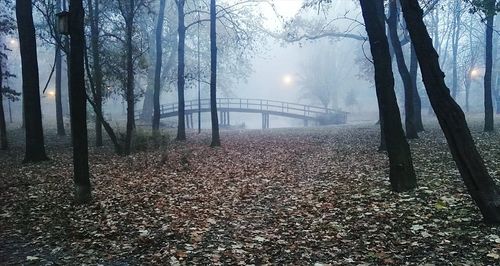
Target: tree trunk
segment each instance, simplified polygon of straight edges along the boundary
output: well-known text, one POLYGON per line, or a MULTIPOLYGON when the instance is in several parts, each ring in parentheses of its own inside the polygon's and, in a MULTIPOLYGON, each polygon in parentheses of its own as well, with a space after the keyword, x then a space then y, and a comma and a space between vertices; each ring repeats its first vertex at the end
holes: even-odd
POLYGON ((156 51, 155 74, 154 79, 154 91, 153 96, 154 108, 152 125, 153 131, 158 131, 160 123, 160 98, 161 78, 162 56, 163 51, 162 50, 162 44, 163 28, 165 5, 166 0, 160 0, 160 5, 157 24, 156 29, 155 37, 156 51))
POLYGON ((413 189, 416 185, 416 178, 413 167, 409 146, 405 138, 395 94, 394 87, 394 81, 389 50, 389 44, 385 34, 385 24, 383 20, 380 20, 377 10, 383 10, 383 0, 360 0, 362 12, 365 23, 366 30, 369 38, 370 46, 375 68, 375 80, 378 102, 384 119, 382 123, 384 130, 388 153, 390 166, 390 172, 389 176, 391 184, 393 190, 399 192, 413 189))
POLYGON ((396 60, 399 73, 403 82, 404 89, 405 103, 405 121, 406 137, 409 139, 417 139, 418 137, 415 120, 414 107, 413 105, 414 101, 413 94, 414 90, 411 78, 409 71, 405 62, 404 56, 401 44, 397 32, 398 16, 399 10, 398 12, 397 4, 396 0, 391 0, 390 2, 389 11, 390 15, 387 22, 389 29, 390 38, 394 52, 396 56, 396 60))
POLYGON ((432 41, 428 33, 425 25, 423 21, 422 11, 417 0, 401 0, 403 12, 412 41, 414 44, 420 66, 426 66, 421 68, 421 71, 426 90, 441 127, 448 142, 450 150, 460 172, 468 191, 483 215, 485 222, 490 223, 500 223, 500 199, 499 191, 494 181, 490 176, 481 157, 476 148, 468 127, 463 113, 459 106, 452 98, 444 80, 444 74, 440 68, 438 59, 438 55, 432 45, 432 41))
POLYGON ((415 125, 417 132, 421 132, 424 131, 421 108, 421 99, 419 95, 417 83, 417 79, 418 63, 415 51, 414 50, 413 44, 411 44, 410 61, 410 74, 412 83, 414 104, 413 102, 414 109, 415 121, 415 125))
MULTIPOLYGON (((93 73, 95 88, 94 102, 96 106, 98 112, 102 114, 102 86, 103 82, 102 71, 100 60, 100 56, 99 27, 99 16, 100 12, 99 7, 99 0, 95 0, 92 4, 92 0, 88 0, 89 12, 89 16, 91 31, 91 35, 90 39, 91 45, 91 49, 93 61, 93 73)), ((103 146, 102 129, 102 124, 101 120, 96 118, 95 121, 96 143, 97 147, 103 146)))
POLYGON ((48 160, 45 152, 41 110, 40 99, 38 66, 36 44, 35 31, 32 14, 32 5, 30 0, 18 0, 16 3, 16 13, 19 36, 19 40, 22 68, 22 80, 23 102, 25 123, 26 143, 26 147, 24 163, 31 162, 36 162, 48 160))
POLYGON ((489 132, 494 130, 493 104, 492 101, 492 67, 493 63, 492 52, 493 30, 494 24, 495 4, 495 0, 487 0, 488 5, 487 10, 488 13, 486 19, 486 44, 485 51, 486 55, 485 60, 484 90, 484 96, 485 118, 484 131, 489 132))
POLYGON ((4 79, 3 75, 2 64, 3 56, 0 55, 0 150, 7 150, 8 148, 8 144, 6 126, 5 115, 3 105, 3 79, 4 79))
POLYGON ((70 99, 71 126, 73 149, 74 178, 75 186, 75 201, 78 203, 88 203, 91 199, 91 187, 89 175, 88 154, 88 149, 86 109, 86 95, 84 75, 84 51, 85 47, 84 34, 84 13, 82 0, 70 0, 69 11, 71 13, 70 22, 70 68, 71 66, 70 79, 71 84, 70 99))
POLYGON ((134 80, 133 57, 133 47, 132 40, 133 34, 134 10, 134 0, 130 0, 130 5, 128 8, 126 17, 125 21, 126 27, 126 70, 127 74, 126 87, 126 96, 127 110, 126 114, 127 120, 125 142, 124 147, 124 151, 125 155, 129 155, 131 151, 131 143, 132 135, 135 125, 135 114, 134 116, 135 109, 134 80))
POLYGON ((216 39, 217 41, 216 28, 216 0, 210 0, 210 41, 211 61, 210 65, 211 69, 210 88, 210 98, 211 116, 212 138, 211 146, 213 147, 221 145, 220 140, 219 129, 219 125, 217 109, 217 101, 216 97, 217 87, 217 46, 216 39))
MULTIPOLYGON (((56 40, 55 49, 55 95, 56 113, 57 135, 60 136, 65 136, 64 122, 63 118, 62 99, 61 79, 62 69, 62 64, 61 41, 61 36, 56 30, 55 35, 56 40)), ((61 0, 56 0, 56 11, 59 12, 61 11, 61 0)))
MULTIPOLYGON (((115 153, 119 155, 124 155, 123 149, 119 142, 117 137, 113 129, 105 119, 102 112, 102 108, 98 108, 94 101, 86 94, 86 98, 88 102, 92 107, 96 116, 96 119, 99 119, 101 123, 113 144, 114 145, 115 153)), ((90 89, 94 98, 96 98, 96 88, 93 76, 91 74, 91 70, 89 64, 88 55, 85 51, 84 55, 85 57, 85 66, 88 79, 90 85, 90 89)))
POLYGON ((185 105, 184 98, 185 76, 185 35, 186 31, 184 17, 184 8, 185 0, 178 0, 177 4, 178 14, 178 72, 178 83, 177 81, 178 89, 178 128, 176 140, 182 141, 186 139, 185 124, 185 105))
POLYGON ((458 68, 457 64, 458 54, 458 48, 460 36, 461 20, 461 0, 454 0, 454 7, 452 33, 452 90, 452 96, 455 100, 458 92, 458 68))

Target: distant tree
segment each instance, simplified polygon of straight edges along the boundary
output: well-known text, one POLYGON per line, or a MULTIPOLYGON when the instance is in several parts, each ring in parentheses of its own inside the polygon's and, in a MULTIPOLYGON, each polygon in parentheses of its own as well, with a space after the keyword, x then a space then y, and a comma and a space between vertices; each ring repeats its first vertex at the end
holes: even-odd
POLYGON ((409 70, 405 62, 403 50, 399 38, 397 29, 398 25, 399 11, 397 5, 397 0, 390 0, 389 7, 389 15, 387 22, 389 29, 389 34, 396 60, 399 73, 403 82, 404 92, 405 123, 406 135, 407 139, 413 139, 418 138, 416 123, 414 104, 414 95, 413 97, 414 89, 409 70))
POLYGON ((416 178, 413 167, 410 150, 407 140, 405 139, 394 89, 394 81, 388 41, 385 32, 385 25, 383 17, 379 14, 383 11, 383 0, 360 0, 361 7, 366 29, 368 36, 375 69, 375 82, 378 102, 380 107, 382 120, 381 122, 385 136, 390 166, 389 178, 393 190, 399 192, 413 189, 416 185, 416 178))
POLYGON ((425 131, 424 130, 422 118, 421 109, 422 104, 421 103, 421 98, 420 98, 417 84, 418 64, 417 58, 414 49, 413 44, 411 44, 410 50, 410 73, 412 85, 413 93, 413 103, 414 109, 415 125, 417 132, 425 131))
MULTIPOLYGON (((101 49, 100 28, 100 17, 101 13, 100 8, 100 0, 87 0, 88 13, 88 17, 90 26, 90 48, 92 56, 92 69, 94 90, 93 101, 95 104, 96 109, 96 113, 100 113, 102 117, 103 97, 103 76, 101 64, 101 49)), ((96 144, 97 148, 103 145, 102 130, 103 122, 98 118, 95 119, 96 144)))
POLYGON ((126 88, 124 93, 127 106, 127 110, 126 114, 127 118, 125 139, 124 144, 124 154, 127 155, 131 153, 131 146, 132 136, 135 126, 135 104, 136 100, 135 89, 134 56, 134 45, 133 40, 134 34, 135 20, 140 8, 145 5, 145 0, 117 0, 118 10, 124 20, 125 40, 125 56, 126 88))
POLYGON ((216 0, 210 0, 210 41, 211 61, 210 65, 211 67, 210 90, 210 100, 211 114, 212 136, 212 140, 211 145, 212 147, 221 145, 220 141, 219 130, 219 125, 217 113, 217 104, 216 100, 217 88, 217 49, 216 16, 216 0))
POLYGON ((9 50, 5 42, 7 36, 11 35, 15 30, 15 25, 13 15, 12 13, 13 9, 13 5, 12 1, 8 0, 1 4, 0 5, 1 9, 0 14, 0 150, 6 150, 8 147, 7 131, 6 127, 5 115, 3 105, 3 97, 5 96, 10 100, 16 98, 19 94, 7 86, 3 83, 13 76, 15 76, 9 72, 7 68, 7 63, 8 57, 7 53, 9 50))
POLYGON ((70 54, 69 58, 70 66, 70 86, 71 90, 70 97, 70 107, 73 153, 75 191, 74 189, 76 203, 88 203, 91 199, 91 189, 88 159, 87 119, 86 118, 86 94, 84 74, 85 74, 84 61, 85 46, 84 33, 84 12, 82 0, 70 0, 69 11, 71 15, 69 20, 70 30, 70 54))
POLYGON ((444 76, 439 64, 438 54, 434 48, 428 31, 423 21, 422 10, 417 0, 401 0, 403 13, 409 32, 421 69, 422 76, 429 99, 446 138, 452 155, 460 172, 469 193, 482 213, 485 222, 490 223, 500 223, 500 191, 495 182, 490 176, 484 163, 475 145, 466 122, 464 114, 459 106, 450 95, 450 91, 445 83, 444 76))
MULTIPOLYGON (((66 46, 67 38, 63 41, 60 34, 57 31, 55 21, 56 14, 61 11, 62 4, 61 0, 34 0, 33 3, 38 15, 40 15, 41 19, 36 25, 37 31, 37 35, 42 42, 43 45, 54 46, 55 52, 54 65, 49 76, 48 85, 52 77, 55 69, 55 100, 57 135, 60 136, 64 136, 65 134, 63 115, 62 79, 62 52, 68 53, 66 46)), ((65 0, 63 5, 66 5, 65 0)))
POLYGON ((158 131, 160 123, 160 99, 161 77, 162 59, 163 51, 162 47, 163 35, 163 27, 165 11, 166 1, 164 0, 160 0, 159 12, 155 32, 155 47, 156 59, 155 64, 154 87, 153 100, 154 104, 154 108, 152 125, 153 131, 158 131))
POLYGON ((24 118, 25 123, 26 143, 26 148, 25 157, 23 162, 36 162, 49 160, 45 152, 41 110, 40 100, 39 81, 38 65, 35 32, 32 13, 32 4, 30 0, 16 0, 16 13, 22 68, 22 82, 24 118))

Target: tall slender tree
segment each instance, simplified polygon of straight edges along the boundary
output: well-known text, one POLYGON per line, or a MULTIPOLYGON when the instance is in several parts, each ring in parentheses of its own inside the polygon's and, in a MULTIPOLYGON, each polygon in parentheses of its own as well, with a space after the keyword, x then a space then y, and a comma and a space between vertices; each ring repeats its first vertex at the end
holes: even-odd
POLYGON ((163 26, 166 2, 165 0, 160 0, 160 4, 159 11, 156 28, 155 36, 156 58, 155 66, 154 85, 153 99, 154 107, 153 118, 152 125, 153 131, 158 131, 160 123, 160 97, 161 79, 162 57, 163 26))
POLYGON ((389 159, 390 167, 389 179, 390 178, 392 189, 399 192, 413 189, 416 185, 416 178, 413 167, 409 146, 407 141, 404 136, 399 110, 397 104, 394 88, 394 81, 388 41, 385 32, 385 24, 383 19, 381 20, 378 12, 383 9, 383 0, 360 0, 361 7, 366 29, 368 36, 375 69, 375 83, 378 102, 383 118, 383 126, 389 159))
POLYGON ((178 127, 176 140, 182 141, 186 139, 185 124, 185 103, 184 99, 185 81, 185 42, 186 36, 185 15, 184 10, 185 0, 175 0, 176 2, 178 14, 178 69, 177 74, 178 114, 178 127))
MULTIPOLYGON (((61 36, 56 30, 55 35, 56 40, 55 45, 55 97, 56 111, 56 115, 57 135, 62 136, 66 135, 65 131, 63 118, 62 95, 62 61, 61 40, 61 36)), ((56 12, 61 12, 61 0, 56 0, 56 12)))
POLYGON ((405 62, 404 55, 397 31, 398 23, 399 11, 397 5, 397 0, 390 0, 389 7, 389 16, 387 22, 389 30, 389 34, 391 42, 396 59, 398 70, 400 75, 403 82, 405 102, 404 109, 405 107, 405 121, 406 137, 409 139, 414 139, 418 138, 418 136, 415 119, 414 106, 414 100, 413 95, 414 91, 410 73, 407 66, 405 62))
POLYGON ((488 132, 494 130, 494 114, 492 98, 492 75, 493 59, 492 55, 493 51, 493 40, 494 22, 494 18, 496 13, 495 6, 495 0, 484 0, 486 20, 486 31, 485 64, 484 87, 484 100, 485 114, 484 131, 488 132))
POLYGON ((48 160, 45 150, 40 99, 38 65, 35 32, 32 13, 32 2, 29 0, 16 0, 16 13, 22 68, 22 79, 23 105, 25 126, 26 142, 26 146, 24 162, 36 162, 48 160))
POLYGON ((216 29, 216 0, 210 0, 210 46, 211 56, 210 67, 211 71, 210 82, 210 96, 211 118, 212 134, 212 138, 211 147, 220 146, 219 124, 218 120, 217 111, 217 101, 216 97, 217 87, 217 46, 216 42, 217 38, 216 29))
POLYGON ((489 174, 485 165, 475 145, 466 122, 464 114, 459 106, 451 97, 449 88, 445 85, 444 74, 440 68, 438 55, 432 44, 432 40, 423 21, 423 13, 417 0, 401 0, 403 13, 412 42, 414 45, 422 75, 424 84, 432 106, 446 138, 452 155, 460 172, 469 193, 482 213, 485 222, 490 223, 500 223, 500 191, 489 174))
MULTIPOLYGON (((97 110, 95 111, 102 114, 102 109, 103 99, 102 95, 103 91, 103 77, 101 64, 100 45, 101 45, 99 35, 99 27, 100 7, 99 0, 88 0, 87 4, 89 11, 88 17, 90 22, 90 42, 93 64, 92 69, 95 94, 93 98, 97 110)), ((102 130, 102 121, 96 117, 95 122, 96 146, 100 147, 103 145, 102 130)))
POLYGON ((417 81, 418 67, 418 63, 415 51, 414 50, 413 44, 411 44, 410 51, 410 73, 413 91, 413 97, 414 101, 413 105, 414 107, 415 125, 417 132, 419 132, 424 131, 421 108, 421 99, 418 90, 417 81))
POLYGON ((91 189, 88 159, 87 121, 86 116, 86 95, 84 75, 84 54, 85 50, 84 29, 84 12, 82 0, 70 0, 69 11, 71 15, 69 20, 70 30, 70 52, 69 60, 71 72, 70 73, 70 83, 71 87, 70 96, 71 131, 72 135, 73 153, 74 179, 75 187, 74 192, 76 203, 88 203, 91 199, 91 189))

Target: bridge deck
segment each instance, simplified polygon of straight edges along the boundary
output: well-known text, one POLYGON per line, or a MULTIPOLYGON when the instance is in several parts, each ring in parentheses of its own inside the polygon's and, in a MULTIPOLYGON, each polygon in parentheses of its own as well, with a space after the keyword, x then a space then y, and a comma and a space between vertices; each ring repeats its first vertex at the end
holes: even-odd
MULTIPOLYGON (((339 115, 344 117, 348 114, 342 111, 321 107, 278 101, 258 99, 224 98, 217 98, 217 108, 219 112, 259 113, 308 120, 320 120, 322 116, 330 114, 339 115)), ((202 112, 210 112, 210 99, 201 99, 199 103, 198 100, 185 101, 185 114, 187 115, 198 112, 199 109, 202 112)), ((178 103, 171 104, 165 104, 160 106, 160 118, 174 117, 178 115, 178 103)), ((141 116, 138 112, 136 116, 141 116)))

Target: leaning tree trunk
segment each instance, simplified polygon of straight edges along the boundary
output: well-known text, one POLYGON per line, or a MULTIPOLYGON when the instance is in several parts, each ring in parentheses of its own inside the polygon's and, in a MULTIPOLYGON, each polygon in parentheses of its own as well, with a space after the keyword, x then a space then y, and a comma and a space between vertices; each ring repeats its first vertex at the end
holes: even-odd
POLYGON ((165 7, 165 0, 160 0, 160 6, 157 23, 155 36, 156 56, 155 68, 154 83, 154 91, 153 96, 154 108, 152 126, 153 131, 158 131, 160 123, 160 98, 161 78, 162 56, 162 45, 163 27, 165 7))
POLYGON ((8 148, 8 144, 6 126, 5 115, 3 105, 3 79, 2 60, 3 58, 0 54, 0 150, 7 150, 8 148))
POLYGON ((30 0, 20 0, 16 2, 16 12, 20 49, 22 68, 22 81, 23 103, 25 127, 26 139, 26 148, 24 162, 36 162, 48 160, 45 152, 40 99, 38 64, 37 57, 35 31, 32 14, 32 5, 30 0))
POLYGON ((484 131, 488 132, 494 130, 493 104, 492 101, 492 67, 493 63, 492 52, 493 33, 495 8, 495 0, 490 0, 486 2, 490 4, 487 8, 486 29, 486 44, 485 51, 486 55, 485 60, 484 90, 484 96, 485 118, 484 131))
POLYGON ((392 44, 393 49, 396 56, 396 60, 399 73, 403 82, 404 89, 405 103, 405 121, 406 137, 409 139, 414 139, 418 138, 418 136, 415 119, 414 106, 413 107, 414 101, 413 94, 414 90, 411 78, 409 71, 405 62, 404 56, 401 44, 397 33, 398 17, 398 11, 397 4, 396 0, 391 0, 389 8, 390 15, 387 21, 389 28, 390 39, 392 44))
POLYGON ((211 147, 220 146, 219 124, 218 120, 217 111, 217 105, 216 92, 217 88, 216 84, 217 80, 217 62, 216 25, 216 0, 210 0, 210 38, 211 64, 210 95, 211 118, 212 134, 212 138, 211 147))
POLYGON ((414 50, 413 44, 411 44, 410 61, 410 74, 412 82, 413 94, 414 103, 413 104, 414 108, 415 122, 415 126, 417 130, 417 132, 421 132, 424 131, 423 122, 422 123, 421 103, 421 99, 419 95, 417 83, 417 81, 418 63, 415 51, 414 50))
POLYGON ((184 18, 185 16, 184 12, 184 8, 185 0, 177 0, 178 18, 178 69, 177 77, 178 93, 178 127, 176 140, 182 141, 186 139, 185 124, 185 105, 184 98, 185 76, 185 37, 186 31, 184 18))
POLYGON ((88 203, 91 199, 91 187, 89 175, 88 154, 88 146, 86 116, 86 95, 84 75, 84 51, 85 47, 84 32, 84 13, 82 0, 70 0, 69 10, 71 14, 70 21, 70 55, 69 59, 71 68, 70 77, 71 88, 70 99, 71 130, 72 134, 75 192, 75 201, 78 203, 88 203))
MULTIPOLYGON (((88 0, 89 11, 89 15, 91 30, 91 35, 90 39, 91 45, 91 49, 93 61, 93 72, 95 88, 94 102, 96 106, 97 112, 102 113, 102 105, 103 101, 102 92, 103 92, 102 87, 103 81, 101 64, 99 35, 99 16, 100 12, 99 7, 99 0, 95 0, 92 4, 92 0, 88 0)), ((95 121, 96 146, 98 147, 103 146, 102 129, 102 124, 101 120, 96 118, 95 121)))
POLYGON ((385 34, 385 25, 384 21, 379 19, 376 11, 383 8, 383 0, 360 0, 362 12, 365 23, 366 30, 369 38, 370 46, 375 68, 375 82, 378 101, 384 120, 383 125, 390 165, 390 172, 389 176, 392 189, 398 192, 405 191, 412 189, 416 186, 416 178, 413 167, 409 146, 405 138, 394 89, 394 81, 389 50, 389 44, 385 34))
POLYGON ((476 147, 466 122, 464 114, 459 106, 450 95, 450 91, 446 85, 444 79, 444 74, 440 68, 438 59, 438 55, 433 47, 432 42, 423 20, 422 11, 417 0, 402 0, 401 2, 404 15, 411 39, 414 44, 420 66, 423 79, 429 98, 448 143, 450 150, 460 172, 468 191, 480 210, 486 223, 500 223, 500 197, 499 190, 494 181, 489 174, 481 157, 476 147))

